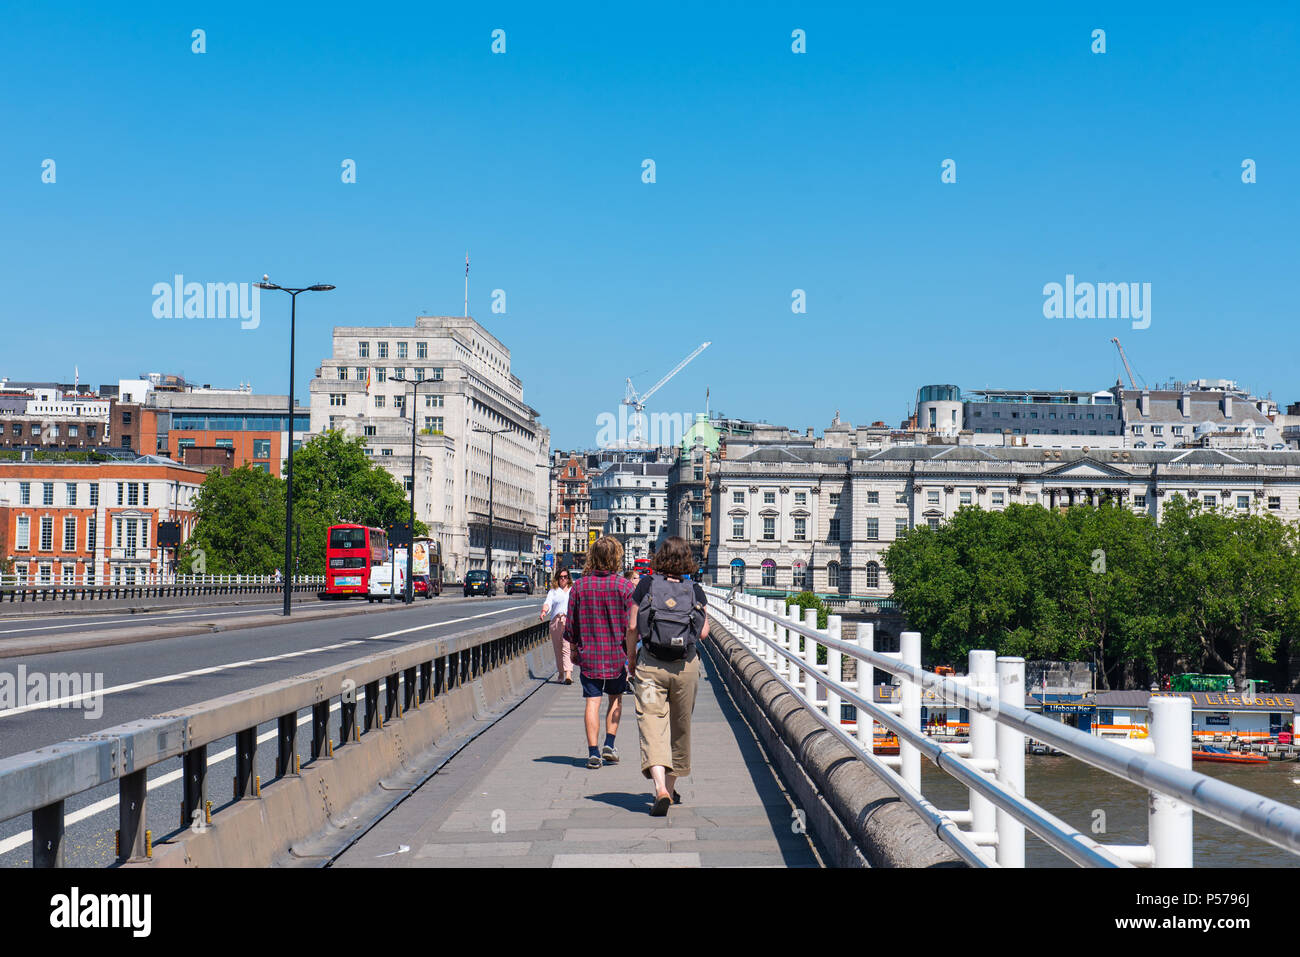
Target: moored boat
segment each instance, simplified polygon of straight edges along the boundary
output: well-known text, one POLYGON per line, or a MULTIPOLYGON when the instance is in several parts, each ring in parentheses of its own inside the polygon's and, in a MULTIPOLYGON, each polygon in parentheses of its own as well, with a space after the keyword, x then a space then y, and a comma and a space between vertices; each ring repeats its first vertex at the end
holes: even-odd
POLYGON ((1194 761, 1205 761, 1221 763, 1252 765, 1267 764, 1269 759, 1263 755, 1229 751, 1225 749, 1211 745, 1201 745, 1192 750, 1192 757, 1194 761))

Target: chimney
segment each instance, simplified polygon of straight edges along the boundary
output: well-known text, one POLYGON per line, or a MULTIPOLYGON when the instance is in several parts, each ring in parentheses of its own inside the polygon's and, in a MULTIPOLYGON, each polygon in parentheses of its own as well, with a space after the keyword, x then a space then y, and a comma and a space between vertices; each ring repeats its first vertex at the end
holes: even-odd
POLYGON ((1180 395, 1179 406, 1182 416, 1186 417, 1190 417, 1191 413, 1191 397, 1189 392, 1185 391, 1180 395))
POLYGON ((1223 397, 1223 411, 1224 417, 1230 419, 1233 417, 1232 396, 1225 393, 1223 397))
POLYGON ((1142 416, 1149 416, 1150 412, 1149 408, 1150 398, 1150 394, 1148 390, 1144 390, 1139 398, 1139 411, 1142 416))

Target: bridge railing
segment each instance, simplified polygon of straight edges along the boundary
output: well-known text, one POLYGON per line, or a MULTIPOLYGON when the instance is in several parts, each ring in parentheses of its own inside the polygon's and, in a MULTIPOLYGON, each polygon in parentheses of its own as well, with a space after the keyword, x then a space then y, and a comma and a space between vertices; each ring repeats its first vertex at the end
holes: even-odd
POLYGON ((1191 770, 1191 700, 1180 697, 1151 697, 1150 754, 1079 731, 1024 709, 1024 660, 983 650, 970 652, 968 676, 944 677, 920 668, 920 633, 903 632, 898 653, 876 652, 872 626, 863 626, 857 642, 842 640, 842 617, 830 614, 826 629, 818 629, 815 609, 786 608, 784 599, 756 597, 709 587, 710 609, 788 691, 801 699, 816 719, 866 763, 970 865, 1023 867, 1026 828, 1077 865, 1183 867, 1193 865, 1193 809, 1257 838, 1300 855, 1300 810, 1191 770), (1027 736, 1149 791, 1148 843, 1140 845, 1103 845, 1025 797, 1025 753, 1027 736), (922 691, 970 711, 970 742, 946 743, 933 740, 921 728, 922 691), (922 795, 920 758, 925 757, 966 787, 971 800, 967 809, 941 810, 922 795), (879 704, 872 700, 875 668, 893 674, 901 683, 899 701, 879 704), (899 738, 899 756, 878 756, 873 752, 876 721, 899 738), (859 718, 854 734, 844 728, 839 717, 842 702, 855 706, 859 718), (844 655, 857 660, 857 680, 846 684, 841 675, 844 655), (826 651, 826 664, 817 664, 819 646, 826 651), (825 688, 824 708, 816 691, 825 688))
MULTIPOLYGON (((0 575, 0 602, 14 603, 56 601, 90 601, 129 598, 169 598, 202 595, 253 594, 271 594, 283 591, 283 581, 269 575, 140 575, 129 581, 99 581, 83 574, 73 577, 47 580, 0 575)), ((296 592, 317 592, 325 586, 325 576, 295 576, 291 588, 296 592)))
POLYGON ((310 761, 332 758, 336 748, 350 747, 362 741, 362 736, 507 662, 546 640, 547 630, 531 613, 443 638, 425 640, 149 718, 133 721, 37 750, 0 759, 0 823, 26 813, 32 814, 33 867, 62 867, 66 800, 103 785, 118 783, 118 862, 151 857, 152 830, 148 828, 147 773, 155 764, 180 758, 182 769, 182 797, 179 829, 211 825, 208 786, 208 747, 233 735, 235 739, 234 802, 260 796, 261 783, 255 772, 259 725, 275 722, 277 726, 276 778, 298 774, 300 767, 297 738, 299 712, 311 709, 310 761), (331 733, 331 711, 338 710, 337 735, 331 733), (366 708, 359 722, 357 708, 362 700, 366 708))

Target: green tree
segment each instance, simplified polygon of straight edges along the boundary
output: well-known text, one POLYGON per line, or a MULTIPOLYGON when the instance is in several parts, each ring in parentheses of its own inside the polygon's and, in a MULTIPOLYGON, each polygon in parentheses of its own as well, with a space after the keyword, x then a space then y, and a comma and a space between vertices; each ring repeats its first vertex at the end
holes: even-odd
POLYGON ((224 474, 216 467, 209 472, 195 500, 194 508, 196 523, 192 534, 180 551, 178 567, 182 573, 189 573, 196 563, 208 574, 269 574, 283 563, 284 507, 284 486, 280 480, 259 469, 243 466, 224 474))

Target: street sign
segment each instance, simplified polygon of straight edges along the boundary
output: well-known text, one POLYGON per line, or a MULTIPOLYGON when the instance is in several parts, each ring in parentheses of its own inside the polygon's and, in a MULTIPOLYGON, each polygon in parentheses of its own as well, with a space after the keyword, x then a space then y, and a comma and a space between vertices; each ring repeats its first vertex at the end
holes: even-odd
POLYGON ((548 552, 545 557, 545 565, 547 569, 551 569, 554 565, 554 557, 553 553, 548 552))

